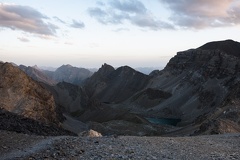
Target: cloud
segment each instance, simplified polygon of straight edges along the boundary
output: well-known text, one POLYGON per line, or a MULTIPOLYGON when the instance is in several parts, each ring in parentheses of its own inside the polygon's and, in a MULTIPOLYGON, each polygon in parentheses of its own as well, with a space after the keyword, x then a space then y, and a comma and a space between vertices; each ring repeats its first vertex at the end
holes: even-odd
POLYGON ((129 31, 131 31, 127 28, 119 28, 112 31, 116 32, 129 31))
POLYGON ((26 38, 22 37, 18 37, 19 40, 23 42, 29 42, 30 40, 26 38))
POLYGON ((66 24, 66 22, 56 16, 52 17, 57 21, 63 24, 66 24))
POLYGON ((68 41, 63 44, 68 45, 73 45, 75 43, 72 42, 68 42, 68 41))
POLYGON ((58 27, 50 23, 46 23, 43 21, 49 18, 46 16, 34 9, 30 7, 26 6, 7 4, 0 3, 0 27, 9 28, 14 30, 15 29, 22 30, 26 32, 44 35, 55 35, 56 31, 58 27))
POLYGON ((100 6, 104 6, 106 4, 100 1, 97 1, 96 4, 100 6))
POLYGON ((109 3, 112 7, 125 12, 136 13, 141 13, 143 14, 147 12, 147 10, 145 6, 139 1, 135 0, 130 0, 124 1, 114 0, 116 1, 112 1, 109 3))
POLYGON ((174 24, 180 27, 187 28, 191 28, 200 29, 210 27, 219 27, 236 25, 240 24, 240 4, 239 0, 193 0, 189 1, 185 0, 172 1, 166 0, 159 0, 159 1, 164 3, 172 12, 170 19, 174 24))
POLYGON ((88 11, 89 15, 94 18, 99 22, 106 25, 111 24, 117 25, 118 24, 123 24, 127 22, 136 26, 143 28, 148 28, 152 30, 169 29, 173 29, 174 27, 170 24, 157 19, 153 16, 149 10, 145 7, 143 3, 137 0, 126 0, 122 1, 118 0, 111 0, 109 3, 102 6, 97 7, 93 8, 89 8, 88 11))
POLYGON ((80 21, 72 20, 72 24, 70 26, 74 28, 84 28, 85 26, 85 24, 84 23, 80 21))
POLYGON ((153 19, 150 15, 138 15, 136 16, 131 19, 131 23, 144 28, 145 27, 153 29, 151 30, 167 29, 174 29, 174 27, 170 24, 165 22, 161 22, 163 21, 153 19))

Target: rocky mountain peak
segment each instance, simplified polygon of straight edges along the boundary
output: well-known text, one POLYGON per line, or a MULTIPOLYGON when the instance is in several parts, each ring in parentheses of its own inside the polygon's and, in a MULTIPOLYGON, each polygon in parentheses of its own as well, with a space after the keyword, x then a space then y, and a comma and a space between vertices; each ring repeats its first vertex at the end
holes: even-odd
POLYGON ((112 68, 112 66, 105 63, 101 66, 101 68, 95 73, 97 73, 101 75, 108 75, 109 74, 115 70, 113 66, 112 68))
POLYGON ((130 79, 138 77, 147 77, 146 75, 140 72, 135 70, 132 68, 128 66, 124 66, 117 68, 115 72, 112 74, 110 75, 114 76, 113 75, 117 76, 126 77, 126 79, 130 79))
POLYGON ((207 43, 197 49, 206 50, 220 50, 230 55, 237 56, 235 57, 240 57, 240 43, 232 40, 226 40, 222 41, 218 41, 212 42, 207 43))
POLYGON ((98 73, 97 71, 94 75, 87 80, 84 86, 86 88, 87 92, 90 97, 93 97, 103 102, 119 102, 125 100, 135 93, 136 92, 142 89, 146 85, 150 78, 146 75, 137 71, 136 71, 130 67, 126 66, 120 67, 115 70, 112 66, 105 64, 99 69, 98 73))
POLYGON ((74 67, 69 64, 65 64, 67 65, 63 65, 58 68, 59 69, 66 68, 70 68, 74 67))
POLYGON ((138 72, 132 68, 128 66, 124 66, 117 68, 123 72, 138 72))
POLYGON ((170 72, 174 74, 178 74, 188 70, 189 71, 193 71, 200 70, 200 68, 202 73, 204 69, 205 70, 205 74, 209 76, 214 76, 218 75, 223 76, 232 75, 237 72, 239 68, 240 48, 240 43, 230 40, 225 41, 210 42, 196 49, 191 49, 186 51, 178 52, 177 55, 172 58, 167 65, 164 70, 170 72))
POLYGON ((67 65, 63 65, 58 68, 57 68, 55 72, 57 72, 70 71, 72 69, 74 69, 78 67, 74 67, 68 64, 67 65))
POLYGON ((74 67, 68 64, 67 65, 63 65, 60 67, 55 70, 57 71, 43 71, 47 76, 57 82, 61 82, 64 81, 78 85, 79 85, 86 79, 91 76, 92 76, 93 73, 87 69, 83 68, 74 67))

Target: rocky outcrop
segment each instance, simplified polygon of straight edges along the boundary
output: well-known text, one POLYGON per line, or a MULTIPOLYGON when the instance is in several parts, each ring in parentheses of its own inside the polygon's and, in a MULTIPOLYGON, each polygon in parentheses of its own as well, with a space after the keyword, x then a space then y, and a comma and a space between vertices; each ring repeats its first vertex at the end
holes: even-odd
POLYGON ((55 105, 54 99, 51 93, 48 91, 37 82, 33 80, 29 77, 22 71, 19 68, 15 67, 9 63, 0 63, 0 99, 1 99, 0 103, 0 107, 10 112, 41 122, 45 123, 49 123, 59 124, 59 118, 57 113, 57 109, 55 105))

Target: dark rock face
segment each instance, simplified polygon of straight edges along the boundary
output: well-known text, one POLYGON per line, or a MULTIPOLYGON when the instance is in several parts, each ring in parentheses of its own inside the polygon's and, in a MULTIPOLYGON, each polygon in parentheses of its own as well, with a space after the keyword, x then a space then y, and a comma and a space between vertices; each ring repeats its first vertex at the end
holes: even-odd
POLYGON ((16 113, 16 114, 24 116, 24 117, 33 119, 40 122, 47 123, 51 123, 58 124, 59 122, 58 116, 56 110, 57 110, 55 104, 52 94, 49 92, 38 83, 33 80, 29 77, 22 71, 18 68, 13 66, 9 63, 0 63, 0 96, 1 100, 0 103, 0 107, 10 112, 16 113))
POLYGON ((102 102, 121 102, 127 99, 131 96, 145 87, 149 80, 149 76, 143 74, 139 72, 138 72, 131 68, 126 66, 118 68, 119 69, 114 70, 114 68, 105 64, 92 77, 87 80, 84 86, 85 86, 86 90, 90 97, 93 97, 100 100, 102 102))
POLYGON ((74 84, 78 85, 82 84, 83 81, 92 75, 92 72, 84 68, 80 68, 74 67, 70 65, 62 65, 61 67, 57 68, 57 70, 53 72, 54 71, 42 71, 46 74, 52 79, 58 82, 62 82, 63 81, 74 84))

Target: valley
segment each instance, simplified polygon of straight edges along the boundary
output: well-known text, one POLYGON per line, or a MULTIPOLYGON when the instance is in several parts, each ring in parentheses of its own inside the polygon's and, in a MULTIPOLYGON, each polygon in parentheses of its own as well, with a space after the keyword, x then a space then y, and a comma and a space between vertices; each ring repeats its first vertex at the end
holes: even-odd
POLYGON ((50 71, 24 65, 14 66, 10 63, 0 62, 0 119, 0 131, 1 142, 5 141, 4 136, 9 135, 16 138, 22 137, 27 144, 28 136, 36 139, 28 147, 33 149, 19 149, 18 154, 13 154, 15 148, 7 143, 7 139, 4 145, 0 159, 13 159, 15 155, 20 159, 42 159, 46 158, 55 159, 63 158, 68 159, 77 158, 85 159, 96 156, 106 160, 111 154, 113 159, 131 159, 139 156, 143 159, 172 159, 193 159, 195 154, 201 159, 240 159, 239 145, 240 123, 240 43, 232 40, 226 40, 207 43, 199 48, 178 52, 168 63, 164 69, 153 71, 147 75, 135 70, 127 65, 117 68, 105 63, 95 73, 83 68, 79 68, 68 65, 63 65, 54 71, 50 71), (66 150, 58 147, 62 142, 66 150), (214 146, 221 146, 215 151, 214 146), (107 156, 102 154, 109 152, 107 156), (151 147, 151 152, 147 150, 151 147), (7 153, 4 149, 8 149, 7 153))

